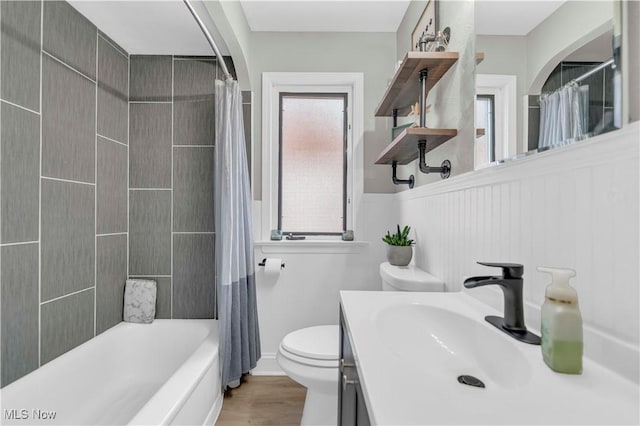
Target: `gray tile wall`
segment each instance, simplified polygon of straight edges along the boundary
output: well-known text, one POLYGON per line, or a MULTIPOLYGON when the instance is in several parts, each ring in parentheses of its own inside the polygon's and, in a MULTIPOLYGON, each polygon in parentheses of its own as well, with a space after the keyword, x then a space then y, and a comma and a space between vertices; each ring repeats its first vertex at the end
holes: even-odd
POLYGON ((0 4, 1 28, 2 34, 0 41, 2 57, 12 59, 2 61, 0 68, 1 84, 0 90, 2 99, 24 107, 36 112, 40 111, 40 63, 41 47, 40 43, 41 35, 41 2, 3 1, 0 4))
POLYGON ((2 227, 0 234, 2 243, 12 243, 38 240, 39 185, 40 181, 40 122, 38 114, 28 111, 7 103, 2 103, 0 113, 0 133, 2 140, 0 158, 1 164, 0 188, 2 209, 1 221, 2 227))
POLYGON ((123 302, 125 282, 127 277, 127 234, 103 235, 97 237, 96 252, 97 263, 96 290, 96 333, 100 333, 123 320, 123 302))
POLYGON ((131 103, 130 108, 130 157, 129 168, 131 188, 171 188, 171 127, 172 107, 171 103, 131 103))
MULTIPOLYGON (((130 55, 63 1, 5 1, 0 2, 0 229, 0 253, 1 355, 0 388, 12 382, 121 321, 123 285, 127 275, 154 279, 158 283, 157 318, 210 318, 215 317, 213 203, 214 150, 213 77, 220 72, 214 58, 130 55)), ((243 93, 245 114, 251 109, 247 93, 243 93)))
POLYGON ((39 364, 38 341, 39 292, 38 281, 39 274, 38 265, 38 242, 8 246, 1 246, 0 251, 0 256, 2 260, 2 268, 0 273, 1 289, 1 329, 2 337, 0 346, 2 359, 1 378, 3 384, 9 383, 37 368, 39 364))
POLYGON ((128 77, 129 55, 64 1, 4 1, 0 3, 0 180, 0 264, 1 333, 0 344, 2 359, 0 387, 8 384, 119 322, 122 315, 122 291, 127 274, 128 226, 128 77))
POLYGON ((43 179, 41 185, 42 190, 41 197, 42 204, 41 221, 41 298, 43 302, 95 286, 95 186, 89 184, 43 179))
POLYGON ((129 273, 135 275, 170 275, 171 268, 171 190, 135 190, 131 189, 129 195, 130 208, 129 213, 130 235, 129 258, 129 273))
POLYGON ((174 234, 173 274, 173 318, 211 318, 215 310, 214 279, 215 275, 214 258, 214 234, 174 234))
POLYGON ((214 106, 215 80, 218 70, 215 58, 174 57, 168 56, 131 56, 130 146, 130 181, 129 202, 130 207, 129 276, 155 279, 158 284, 157 312, 159 317, 176 318, 211 318, 215 316, 214 221, 214 106))
POLYGON ((91 183, 95 183, 96 95, 95 82, 72 70, 62 63, 46 54, 42 54, 42 151, 43 157, 42 172, 45 176, 91 183))

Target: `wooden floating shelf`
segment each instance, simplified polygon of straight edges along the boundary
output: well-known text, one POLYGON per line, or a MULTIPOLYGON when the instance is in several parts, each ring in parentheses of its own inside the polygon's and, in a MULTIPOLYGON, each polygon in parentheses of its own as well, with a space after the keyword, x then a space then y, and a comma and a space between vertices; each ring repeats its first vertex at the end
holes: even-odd
POLYGON ((410 111, 411 106, 418 100, 421 88, 420 79, 420 70, 428 69, 426 88, 429 92, 458 59, 460 55, 456 52, 408 52, 395 74, 376 110, 375 116, 393 116, 393 110, 397 109, 399 115, 407 115, 410 111))
POLYGON ((478 64, 482 62, 484 60, 485 56, 484 52, 477 52, 475 56, 476 64, 478 64))
POLYGON ((426 140, 426 151, 427 153, 457 135, 457 129, 438 129, 414 127, 406 129, 397 136, 379 156, 374 164, 384 164, 389 165, 396 161, 398 165, 405 165, 417 159, 419 155, 418 147, 419 141, 426 140))
POLYGON ((484 128, 477 128, 476 131, 476 138, 478 138, 484 136, 486 132, 484 128))

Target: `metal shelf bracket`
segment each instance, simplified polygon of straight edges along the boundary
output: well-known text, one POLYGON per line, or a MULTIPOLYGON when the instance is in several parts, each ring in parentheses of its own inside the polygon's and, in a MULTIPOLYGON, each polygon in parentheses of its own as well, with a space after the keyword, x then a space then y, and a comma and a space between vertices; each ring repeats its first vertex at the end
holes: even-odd
POLYGON ((444 179, 448 178, 450 176, 451 168, 451 164, 449 160, 445 160, 442 162, 440 167, 432 167, 427 165, 425 160, 426 150, 426 141, 422 140, 424 141, 419 141, 419 170, 423 173, 427 174, 432 173, 440 173, 441 178, 444 179))
POLYGON ((395 185, 406 184, 408 185, 411 190, 414 186, 415 182, 414 175, 410 175, 409 179, 398 179, 396 175, 397 169, 397 161, 393 161, 392 166, 392 181, 395 185))

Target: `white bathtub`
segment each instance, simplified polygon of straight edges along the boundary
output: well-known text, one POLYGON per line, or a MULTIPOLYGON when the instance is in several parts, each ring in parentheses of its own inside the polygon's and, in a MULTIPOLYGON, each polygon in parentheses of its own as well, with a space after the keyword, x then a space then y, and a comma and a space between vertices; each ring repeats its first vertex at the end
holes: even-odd
POLYGON ((216 320, 156 320, 151 324, 121 323, 0 390, 1 417, 0 424, 95 425, 165 425, 172 424, 193 425, 214 424, 222 405, 218 356, 218 328, 216 320))

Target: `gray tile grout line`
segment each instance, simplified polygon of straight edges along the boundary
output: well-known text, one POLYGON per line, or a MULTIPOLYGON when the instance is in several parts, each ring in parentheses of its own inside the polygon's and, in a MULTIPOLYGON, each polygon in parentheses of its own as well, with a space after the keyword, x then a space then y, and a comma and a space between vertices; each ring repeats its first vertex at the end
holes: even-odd
POLYGON ((97 237, 101 237, 114 236, 126 235, 128 233, 126 232, 119 232, 117 233, 110 233, 96 234, 97 237))
MULTIPOLYGON (((2 260, 1 249, 0 252, 0 296, 2 292, 2 282, 1 278, 2 264, 2 260)), ((0 204, 0 244, 2 241, 2 209, 0 204)), ((1 186, 2 188, 1 170, 0 166, 0 200, 2 200, 2 193, 1 186)), ((0 165, 2 164, 1 145, 1 125, 0 128, 0 165)), ((2 22, 1 15, 1 10, 0 13, 0 22, 2 22)), ((1 43, 1 30, 0 32, 0 45, 1 43)), ((0 124, 1 122, 1 112, 0 113, 0 124)), ((0 73, 0 82, 1 80, 1 70, 0 73)), ((1 98, 1 92, 0 94, 0 100, 1 98)), ((4 383, 0 383, 1 386, 4 383)), ((1 318, 1 312, 0 315, 1 318)), ((1 341, 0 344, 1 347, 1 341)), ((1 111, 1 107, 0 110, 1 111)))
POLYGON ((98 37, 101 38, 113 48, 122 56, 124 56, 128 61, 128 57, 127 54, 123 53, 123 49, 119 48, 116 46, 111 41, 101 34, 100 30, 98 28, 98 37))
POLYGON ((97 83, 95 82, 97 81, 88 76, 83 73, 67 63, 48 52, 43 49, 42 50, 42 54, 46 55, 52 59, 63 65, 73 71, 85 78, 93 83, 97 83))
MULTIPOLYGON (((0 205, 0 244, 2 241, 2 213, 1 202, 0 205)), ((1 278, 2 264, 2 260, 1 249, 0 252, 0 296, 2 292, 2 282, 1 278)), ((2 185, 1 170, 0 166, 0 200, 2 200, 2 191, 1 189, 2 185)), ((1 125, 0 128, 0 165, 2 164, 1 143, 1 125)), ((0 23, 2 22, 1 15, 1 6, 0 9, 0 23)), ((0 46, 1 44, 1 32, 0 30, 0 46)), ((1 76, 1 70, 0 73, 0 82, 2 81, 1 76)), ((0 113, 0 124, 1 122, 1 112, 0 113)), ((0 347, 1 345, 1 337, 0 339, 0 347)), ((0 383, 1 386, 5 383, 0 383)), ((0 358, 1 356, 1 349, 0 351, 0 358)), ((1 98, 1 92, 0 94, 0 100, 1 98)), ((0 319, 1 317, 1 311, 0 313, 0 319)), ((0 375, 0 381, 1 379, 1 373, 0 375)), ((0 308, 1 310, 1 303, 0 308)), ((1 111, 1 107, 0 110, 1 111)))
POLYGON ((15 103, 8 101, 4 99, 0 99, 0 102, 10 105, 34 114, 39 115, 40 115, 40 112, 35 111, 15 103))
POLYGON ((130 268, 129 254, 130 236, 130 222, 129 218, 130 210, 130 173, 129 169, 130 163, 130 112, 130 85, 131 63, 131 55, 127 55, 127 60, 127 158, 126 162, 127 178, 127 210, 126 214, 127 222, 126 263, 125 280, 129 278, 130 268))
POLYGON ((216 146, 214 145, 173 145, 173 148, 213 148, 216 146))
POLYGON ((94 183, 77 181, 68 179, 58 178, 41 175, 41 179, 45 179, 55 181, 70 183, 77 184, 95 186, 96 184, 94 183))
POLYGON ((173 56, 174 61, 175 60, 182 61, 191 61, 212 62, 216 62, 216 59, 214 55, 213 57, 209 56, 197 57, 198 56, 192 57, 181 57, 173 56))
POLYGON ((127 146, 128 145, 123 142, 121 142, 103 135, 99 133, 97 133, 97 136, 108 141, 112 142, 125 146, 127 146))
POLYGON ((172 146, 171 155, 171 210, 171 217, 170 230, 171 244, 170 251, 171 249, 170 263, 171 280, 170 291, 171 295, 170 300, 171 301, 170 308, 170 318, 173 319, 173 299, 174 291, 173 293, 174 280, 173 276, 174 238, 173 230, 174 224, 174 215, 173 211, 174 207, 174 193, 173 189, 174 185, 174 156, 173 152, 174 136, 174 108, 175 86, 175 56, 172 55, 171 68, 171 142, 172 146))
POLYGON ((72 296, 76 295, 83 292, 93 289, 95 289, 95 285, 83 289, 66 294, 65 295, 50 299, 46 301, 40 303, 41 306, 44 305, 72 296))
POLYGON ((96 79, 95 88, 95 118, 94 161, 94 180, 96 184, 94 191, 94 288, 93 331, 93 337, 96 337, 97 327, 97 259, 98 255, 97 250, 97 243, 98 239, 97 235, 98 231, 97 214, 97 208, 98 196, 97 192, 98 176, 98 98, 99 64, 100 49, 99 46, 100 37, 98 29, 96 25, 96 47, 95 70, 96 79))
POLYGON ((129 277, 134 278, 142 278, 146 277, 157 278, 170 278, 173 276, 169 275, 162 275, 144 274, 138 274, 134 275, 129 275, 129 277))
POLYGON ((43 136, 43 121, 42 117, 43 105, 43 58, 44 20, 44 1, 41 1, 40 20, 40 51, 39 58, 40 64, 39 87, 39 107, 40 111, 39 134, 39 181, 38 232, 38 323, 38 367, 42 366, 42 307, 42 217, 42 182, 43 136))
POLYGON ((129 104, 172 104, 172 101, 129 101, 129 104))
POLYGON ((0 247, 6 247, 22 245, 33 244, 37 244, 41 241, 37 240, 33 240, 35 241, 27 241, 8 243, 2 243, 1 242, 0 247))
POLYGON ((129 188, 130 191, 170 191, 173 189, 171 188, 129 188))
POLYGON ((201 231, 203 232, 197 231, 174 231, 171 233, 175 234, 192 235, 211 235, 215 234, 215 231, 201 231))

